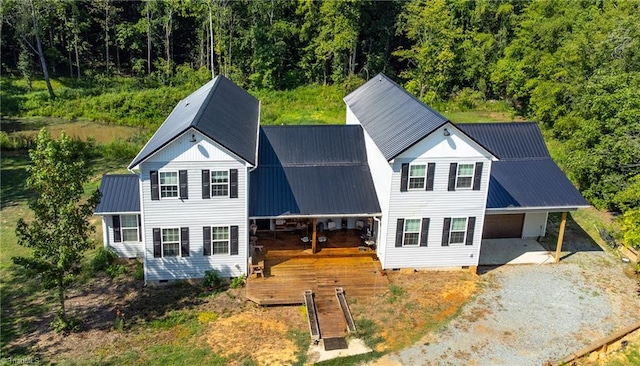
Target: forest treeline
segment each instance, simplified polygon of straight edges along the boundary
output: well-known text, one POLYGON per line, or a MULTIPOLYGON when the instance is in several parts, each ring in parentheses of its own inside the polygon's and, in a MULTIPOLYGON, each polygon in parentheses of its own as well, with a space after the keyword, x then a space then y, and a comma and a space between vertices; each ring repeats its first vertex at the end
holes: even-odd
MULTIPOLYGON (((34 77, 68 77, 90 82, 116 76, 131 76, 143 87, 165 87, 185 82, 183 75, 224 75, 249 90, 289 89, 310 83, 356 85, 382 71, 428 104, 451 100, 470 107, 481 101, 498 100, 509 102, 524 117, 538 121, 564 146, 558 160, 586 197, 598 207, 622 212, 627 242, 640 246, 640 65, 640 2, 627 0, 537 1, 516 0, 310 1, 151 0, 147 1, 83 0, 4 0, 1 4, 2 74, 25 78, 28 86, 34 77)), ((51 100, 55 95, 54 87, 48 86, 51 100)))

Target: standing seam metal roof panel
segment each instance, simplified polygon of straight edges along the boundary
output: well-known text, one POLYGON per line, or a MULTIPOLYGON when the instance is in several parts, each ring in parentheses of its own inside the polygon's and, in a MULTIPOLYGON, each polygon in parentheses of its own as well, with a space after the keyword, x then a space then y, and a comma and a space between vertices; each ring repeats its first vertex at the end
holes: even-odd
POLYGON ((456 124, 456 126, 498 155, 501 160, 533 158, 550 158, 550 156, 543 137, 536 123, 532 122, 514 122, 510 123, 482 123, 456 124))
POLYGON ((589 205, 551 158, 548 159, 500 161, 492 163, 492 167, 486 208, 505 208, 568 207, 584 207, 589 205))
POLYGON ((548 151, 543 137, 537 124, 533 122, 515 122, 511 123, 488 123, 456 124, 459 128, 485 146, 500 155, 500 160, 492 162, 490 182, 486 208, 491 209, 546 208, 552 207, 557 208, 563 207, 572 208, 589 206, 586 201, 552 159, 548 151))
POLYGON ((130 213, 140 212, 139 181, 139 176, 132 174, 115 174, 111 175, 103 175, 99 190, 102 195, 99 203, 94 211, 97 214, 120 213, 132 212, 130 213))
POLYGON ((255 156, 259 123, 259 101, 255 98, 223 76, 219 75, 209 82, 179 102, 167 118, 152 137, 129 165, 130 169, 134 167, 165 146, 185 131, 192 127, 196 129, 251 164, 255 165, 255 156))
POLYGON ((376 214, 381 212, 367 161, 362 128, 356 125, 342 125, 338 126, 281 126, 261 127, 258 168, 250 173, 250 217, 273 217, 283 215, 321 215, 376 214))
POLYGON ((387 77, 381 73, 371 79, 362 86, 344 98, 345 102, 356 116, 388 161, 392 159, 428 135, 448 121, 448 119, 430 108, 387 77))

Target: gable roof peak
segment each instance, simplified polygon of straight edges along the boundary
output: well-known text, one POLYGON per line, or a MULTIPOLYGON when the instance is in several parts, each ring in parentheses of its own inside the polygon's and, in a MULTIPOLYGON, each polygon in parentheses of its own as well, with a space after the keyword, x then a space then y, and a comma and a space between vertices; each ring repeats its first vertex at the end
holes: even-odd
POLYGON ((432 109, 381 72, 344 98, 345 103, 354 114, 381 151, 387 160, 391 160, 416 143, 449 121, 449 119, 432 109))
POLYGON ((194 128, 209 138, 235 154, 250 164, 255 165, 259 119, 259 101, 254 97, 222 75, 219 75, 177 103, 172 112, 130 164, 129 169, 133 168, 154 154, 190 128, 194 128))

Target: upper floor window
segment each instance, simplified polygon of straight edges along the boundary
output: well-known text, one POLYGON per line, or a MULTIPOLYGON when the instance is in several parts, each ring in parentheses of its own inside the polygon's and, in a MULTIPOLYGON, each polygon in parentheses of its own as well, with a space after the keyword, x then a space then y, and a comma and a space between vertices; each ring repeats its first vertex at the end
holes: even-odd
POLYGON ((211 171, 211 196, 228 196, 229 192, 229 171, 224 170, 222 171, 211 171))
POLYGON ((138 215, 121 215, 120 218, 122 238, 124 242, 139 242, 139 236, 138 215))
POLYGON ((164 171, 160 172, 156 171, 150 171, 150 177, 151 199, 154 200, 159 200, 162 198, 173 198, 188 199, 188 174, 187 170, 181 170, 177 171, 164 171))
POLYGON ((460 164, 456 163, 450 163, 448 182, 448 191, 454 191, 458 189, 466 190, 467 189, 471 189, 477 191, 481 188, 483 166, 483 162, 476 162, 475 164, 471 163, 460 164))
POLYGON ((212 197, 221 197, 238 198, 238 169, 220 170, 202 170, 202 199, 208 199, 212 197))
POLYGON ((420 242, 421 219, 406 219, 404 223, 404 229, 403 246, 418 246, 420 242))
POLYGON ((178 197, 179 187, 178 176, 178 172, 159 172, 160 196, 162 198, 167 198, 178 197))
POLYGON ((472 188, 473 177, 474 173, 474 164, 459 164, 457 169, 456 186, 457 189, 462 188, 472 188))
POLYGON ((409 168, 409 189, 424 189, 426 178, 425 179, 426 173, 426 165, 422 164, 416 165, 411 164, 409 168))
POLYGON ((434 187, 434 180, 436 164, 434 163, 418 163, 416 164, 402 163, 401 168, 401 174, 400 191, 405 192, 408 190, 420 190, 433 191, 434 187))

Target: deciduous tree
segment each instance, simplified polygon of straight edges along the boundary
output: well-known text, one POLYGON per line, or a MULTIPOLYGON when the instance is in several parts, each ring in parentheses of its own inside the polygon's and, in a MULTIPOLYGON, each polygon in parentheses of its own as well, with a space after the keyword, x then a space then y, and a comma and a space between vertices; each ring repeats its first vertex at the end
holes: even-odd
POLYGON ((98 190, 94 191, 87 200, 83 199, 84 189, 82 185, 88 181, 90 172, 85 162, 82 146, 63 132, 59 140, 53 140, 44 128, 37 137, 35 148, 28 153, 34 164, 28 168, 29 175, 26 186, 36 192, 36 197, 28 203, 34 214, 34 221, 19 220, 16 229, 16 233, 19 245, 33 249, 30 257, 14 257, 13 262, 40 276, 44 287, 55 288, 60 307, 57 320, 63 330, 70 325, 65 306, 65 292, 81 268, 81 262, 85 251, 93 245, 89 234, 95 229, 88 220, 99 200, 100 194, 98 190))

